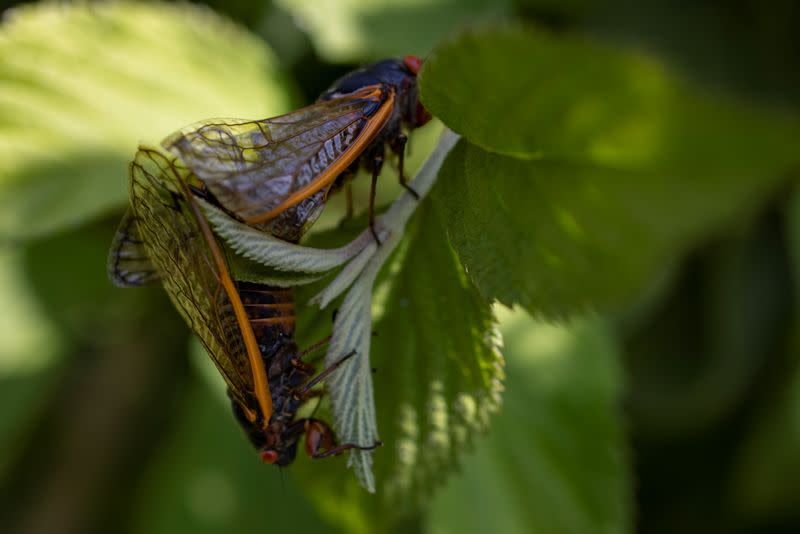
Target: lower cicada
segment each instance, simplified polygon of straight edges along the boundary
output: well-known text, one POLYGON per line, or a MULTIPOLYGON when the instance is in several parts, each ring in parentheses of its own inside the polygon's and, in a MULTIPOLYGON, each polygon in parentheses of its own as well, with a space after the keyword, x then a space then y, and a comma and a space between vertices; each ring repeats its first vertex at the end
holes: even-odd
POLYGON ((225 380, 236 416, 265 462, 288 466, 294 458, 300 436, 306 435, 306 450, 311 457, 321 458, 353 448, 371 449, 378 445, 336 444, 331 428, 317 419, 296 419, 297 409, 308 399, 320 394, 314 387, 348 357, 313 378, 313 366, 304 362, 294 340, 294 307, 291 290, 238 281, 233 278, 225 253, 212 232, 192 189, 194 178, 191 171, 153 149, 141 148, 131 164, 131 209, 123 220, 113 243, 109 261, 109 273, 118 285, 137 285, 160 278, 173 303, 203 344, 225 380))
POLYGON ((402 60, 390 59, 377 62, 355 71, 336 81, 314 104, 275 118, 260 120, 207 120, 190 126, 163 140, 163 146, 179 158, 202 182, 218 205, 243 222, 276 235, 281 234, 288 238, 287 228, 295 228, 302 234, 304 224, 313 224, 330 192, 339 188, 355 173, 361 163, 372 173, 370 204, 370 225, 377 240, 374 228, 374 204, 377 178, 382 169, 387 145, 397 156, 401 183, 417 196, 406 184, 404 172, 404 156, 407 137, 402 129, 412 130, 429 122, 430 116, 419 101, 416 77, 423 62, 415 56, 407 56, 402 60))

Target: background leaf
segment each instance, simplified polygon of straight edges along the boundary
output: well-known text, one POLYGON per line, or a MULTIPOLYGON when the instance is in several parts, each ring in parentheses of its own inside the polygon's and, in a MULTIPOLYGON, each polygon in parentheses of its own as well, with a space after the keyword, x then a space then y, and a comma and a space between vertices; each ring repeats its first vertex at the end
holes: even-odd
POLYGON ((558 326, 534 320, 521 310, 511 311, 498 308, 504 337, 508 376, 502 412, 493 419, 490 434, 477 439, 477 451, 464 457, 461 476, 451 481, 433 501, 430 513, 430 531, 443 534, 488 532, 559 534, 620 533, 632 531, 630 473, 627 467, 627 449, 619 403, 622 393, 622 378, 617 344, 608 326, 597 320, 558 326))
MULTIPOLYGON (((182 391, 179 413, 174 425, 137 491, 134 532, 169 533, 188 531, 199 533, 223 532, 231 528, 259 532, 267 528, 271 531, 324 532, 331 531, 309 507, 298 487, 286 473, 260 463, 256 453, 231 415, 227 400, 224 395, 214 395, 206 385, 194 380, 182 391)), ((211 368, 207 356, 203 353, 203 363, 211 368)))
POLYGON ((7 14, 0 31, 2 93, 0 97, 0 240, 18 240, 48 232, 123 205, 127 198, 127 165, 139 141, 157 142, 173 131, 204 118, 217 117, 263 118, 289 109, 286 84, 272 55, 263 43, 207 9, 189 4, 163 5, 117 2, 82 5, 43 4, 20 7, 7 14))
POLYGON ((800 456, 798 452, 800 444, 800 334, 796 306, 800 299, 800 192, 796 187, 785 201, 784 210, 792 290, 790 297, 795 302, 794 315, 785 319, 791 322, 789 333, 778 350, 785 354, 786 360, 781 368, 777 369, 785 381, 770 391, 768 397, 757 408, 758 416, 748 428, 748 432, 738 451, 731 486, 730 498, 737 510, 751 521, 767 521, 771 518, 790 519, 795 515, 799 501, 797 497, 800 489, 800 456))
POLYGON ((760 406, 760 416, 750 428, 737 453, 728 498, 740 515, 755 523, 792 519, 796 514, 800 484, 797 479, 800 474, 800 459, 797 452, 800 445, 800 372, 797 364, 800 345, 796 335, 787 345, 793 370, 787 382, 770 396, 769 402, 760 406))

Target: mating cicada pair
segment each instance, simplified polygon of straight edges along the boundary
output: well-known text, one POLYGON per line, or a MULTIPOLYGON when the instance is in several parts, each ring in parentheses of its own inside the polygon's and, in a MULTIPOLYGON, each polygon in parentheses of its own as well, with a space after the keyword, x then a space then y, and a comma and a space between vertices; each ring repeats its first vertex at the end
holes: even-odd
POLYGON ((169 154, 142 146, 130 166, 130 206, 111 245, 109 275, 118 286, 133 287, 160 280, 180 314, 198 336, 226 382, 235 415, 265 462, 285 466, 294 460, 300 436, 305 436, 305 449, 312 458, 323 458, 353 448, 370 450, 381 443, 336 443, 331 427, 317 419, 296 417, 300 405, 319 394, 318 384, 352 355, 345 354, 337 363, 315 375, 315 368, 305 361, 294 339, 295 327, 294 302, 290 289, 236 280, 227 251, 212 231, 201 206, 204 201, 215 205, 238 220, 288 242, 297 242, 318 217, 330 193, 342 186, 363 165, 373 175, 369 226, 373 227, 375 187, 387 147, 398 156, 401 181, 404 185, 403 160, 406 138, 404 132, 425 124, 430 118, 418 100, 417 77, 422 61, 410 55, 402 60, 386 60, 364 67, 338 80, 316 103, 285 115, 260 121, 210 120, 189 127, 162 141, 169 154))

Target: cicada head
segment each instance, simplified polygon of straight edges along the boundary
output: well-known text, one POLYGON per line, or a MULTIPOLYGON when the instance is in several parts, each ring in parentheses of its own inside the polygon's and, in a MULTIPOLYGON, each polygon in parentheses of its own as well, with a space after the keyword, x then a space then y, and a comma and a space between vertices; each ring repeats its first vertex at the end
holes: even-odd
POLYGON ((403 58, 403 65, 414 76, 414 86, 413 95, 409 95, 409 99, 413 98, 413 102, 411 99, 407 104, 407 114, 403 119, 412 129, 422 126, 431 120, 432 116, 423 105, 419 99, 419 92, 416 78, 422 67, 423 60, 417 56, 412 55, 408 55, 403 58))
POLYGON ((339 79, 325 92, 320 96, 320 100, 330 100, 349 94, 368 86, 381 85, 393 87, 396 95, 399 119, 411 129, 423 126, 431 119, 431 115, 420 102, 417 80, 417 76, 423 64, 423 60, 417 56, 409 55, 401 59, 388 59, 373 63, 352 72, 339 79))
POLYGON ((300 434, 288 431, 286 426, 282 421, 273 422, 265 428, 262 420, 258 418, 254 420, 248 417, 245 411, 238 402, 232 401, 232 407, 237 420, 245 431, 250 441, 257 450, 262 461, 266 464, 274 464, 282 467, 289 465, 295 461, 300 434))
POLYGON ((276 465, 282 467, 288 466, 295 460, 297 451, 298 443, 296 438, 291 443, 283 444, 278 448, 264 448, 259 451, 259 454, 262 460, 265 464, 276 465))

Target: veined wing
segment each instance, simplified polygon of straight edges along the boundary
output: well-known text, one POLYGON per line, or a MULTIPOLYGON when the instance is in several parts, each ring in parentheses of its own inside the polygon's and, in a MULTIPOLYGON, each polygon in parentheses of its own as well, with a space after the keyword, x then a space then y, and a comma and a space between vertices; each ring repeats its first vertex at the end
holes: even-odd
POLYGON ((123 217, 111 245, 107 265, 108 276, 114 284, 120 287, 138 287, 158 280, 158 273, 149 256, 142 242, 133 212, 129 209, 123 217))
POLYGON ((177 309, 200 339, 226 381, 232 395, 253 422, 259 419, 256 409, 262 413, 261 422, 266 425, 271 415, 272 403, 263 361, 239 294, 231 278, 221 250, 193 196, 189 192, 187 183, 190 173, 154 149, 140 148, 131 164, 131 199, 133 213, 137 220, 141 240, 160 275, 164 286, 177 309))
POLYGON ((210 190, 222 206, 249 224, 260 226, 304 201, 314 200, 314 207, 320 205, 337 176, 351 164, 376 137, 393 112, 395 90, 379 85, 373 85, 329 101, 321 101, 283 116, 257 121, 232 120, 222 121, 206 121, 189 127, 165 139, 162 144, 180 159, 210 190))

